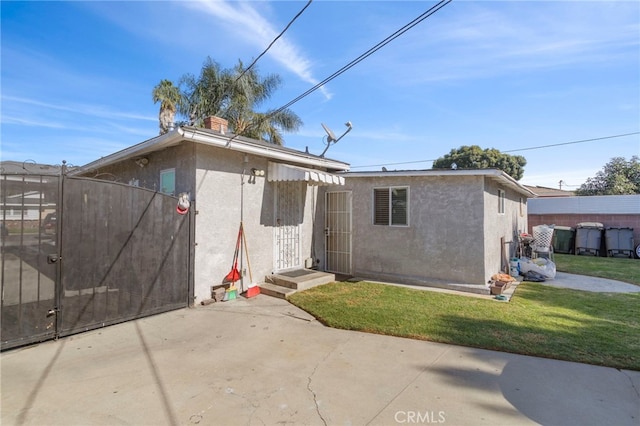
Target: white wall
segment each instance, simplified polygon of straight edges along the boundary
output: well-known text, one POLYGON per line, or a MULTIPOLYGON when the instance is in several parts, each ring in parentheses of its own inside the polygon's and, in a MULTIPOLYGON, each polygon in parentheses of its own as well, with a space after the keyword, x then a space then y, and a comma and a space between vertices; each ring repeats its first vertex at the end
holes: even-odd
POLYGON ((586 214, 590 213, 599 214, 640 214, 640 195, 613 195, 609 196, 583 196, 548 198, 536 198, 529 200, 529 214, 586 214))
POLYGON ((487 178, 485 184, 484 204, 485 224, 484 240, 485 244, 485 283, 489 280, 492 275, 501 272, 502 267, 508 267, 508 260, 516 254, 515 250, 518 243, 517 237, 520 232, 527 232, 528 217, 527 212, 528 203, 532 200, 527 200, 526 196, 495 181, 487 178), (498 190, 505 190, 505 214, 498 213, 498 190), (501 245, 501 237, 505 243, 504 249, 501 245), (503 258, 503 248, 506 262, 503 258))

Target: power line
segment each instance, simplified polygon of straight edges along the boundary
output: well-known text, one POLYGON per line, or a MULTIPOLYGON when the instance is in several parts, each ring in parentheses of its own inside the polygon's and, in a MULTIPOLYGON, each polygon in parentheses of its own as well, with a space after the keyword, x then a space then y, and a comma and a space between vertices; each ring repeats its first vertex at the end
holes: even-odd
MULTIPOLYGON (((430 8, 383 40, 337 71, 332 74, 328 77, 291 101, 277 109, 267 114, 262 118, 261 122, 266 120, 275 115, 283 111, 335 78, 342 74, 380 49, 432 15, 453 0, 442 0, 430 8)), ((227 142, 227 147, 235 139, 238 135, 233 135, 227 142)), ((308 3, 300 13, 309 5, 308 3)))
MULTIPOLYGON (((560 146, 590 142, 615 138, 623 137, 640 134, 640 132, 632 132, 629 133, 607 136, 596 138, 587 139, 568 142, 553 144, 509 150, 501 151, 503 153, 517 152, 531 150, 560 146)), ((372 165, 352 166, 351 169, 355 168, 376 167, 396 165, 411 164, 415 163, 432 162, 436 161, 438 159, 432 159, 430 160, 422 160, 401 162, 378 164, 372 165)))
POLYGON ((273 39, 273 40, 267 47, 248 67, 236 78, 235 83, 247 72, 252 68, 263 55, 267 53, 267 52, 273 45, 289 28, 293 23, 307 8, 311 4, 313 0, 309 0, 307 3, 294 17, 286 26, 278 36, 273 39))
POLYGON ((415 26, 420 23, 452 1, 453 0, 442 0, 426 11, 368 50, 328 77, 305 92, 273 112, 272 114, 276 114, 288 108, 338 76, 342 74, 368 57, 415 26))
POLYGON ((555 144, 546 145, 533 147, 523 148, 519 149, 502 151, 504 153, 525 151, 530 150, 541 149, 551 147, 567 145, 583 143, 587 142, 596 141, 627 136, 633 135, 640 134, 640 132, 633 132, 624 134, 608 136, 604 137, 589 139, 575 141, 555 144))

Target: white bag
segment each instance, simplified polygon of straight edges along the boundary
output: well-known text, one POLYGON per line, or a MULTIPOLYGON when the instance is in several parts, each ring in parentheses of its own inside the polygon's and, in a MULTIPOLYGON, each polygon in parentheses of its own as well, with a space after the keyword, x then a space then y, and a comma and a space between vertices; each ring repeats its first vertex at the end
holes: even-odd
POLYGON ((524 257, 520 259, 520 271, 523 276, 526 272, 533 271, 539 273, 547 279, 553 279, 556 274, 556 267, 555 263, 550 260, 546 258, 540 258, 532 259, 524 257))

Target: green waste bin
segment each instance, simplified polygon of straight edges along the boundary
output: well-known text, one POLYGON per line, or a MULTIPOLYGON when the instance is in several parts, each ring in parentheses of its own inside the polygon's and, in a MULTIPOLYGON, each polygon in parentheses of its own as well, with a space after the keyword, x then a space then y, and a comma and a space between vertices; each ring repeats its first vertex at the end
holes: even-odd
POLYGON ((570 254, 574 252, 575 233, 575 229, 573 227, 561 226, 555 226, 555 230, 552 243, 555 253, 563 253, 570 254))

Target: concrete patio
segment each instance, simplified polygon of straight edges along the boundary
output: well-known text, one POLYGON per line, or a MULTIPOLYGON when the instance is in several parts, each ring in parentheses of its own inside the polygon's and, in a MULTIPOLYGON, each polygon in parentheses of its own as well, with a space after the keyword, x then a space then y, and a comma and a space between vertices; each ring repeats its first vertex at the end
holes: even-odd
POLYGON ((0 354, 3 425, 264 425, 287 424, 326 425, 376 425, 444 423, 454 425, 500 424, 591 425, 637 425, 640 420, 640 372, 629 371, 414 340, 327 328, 284 300, 263 295, 248 299, 244 298, 162 314, 0 354))

